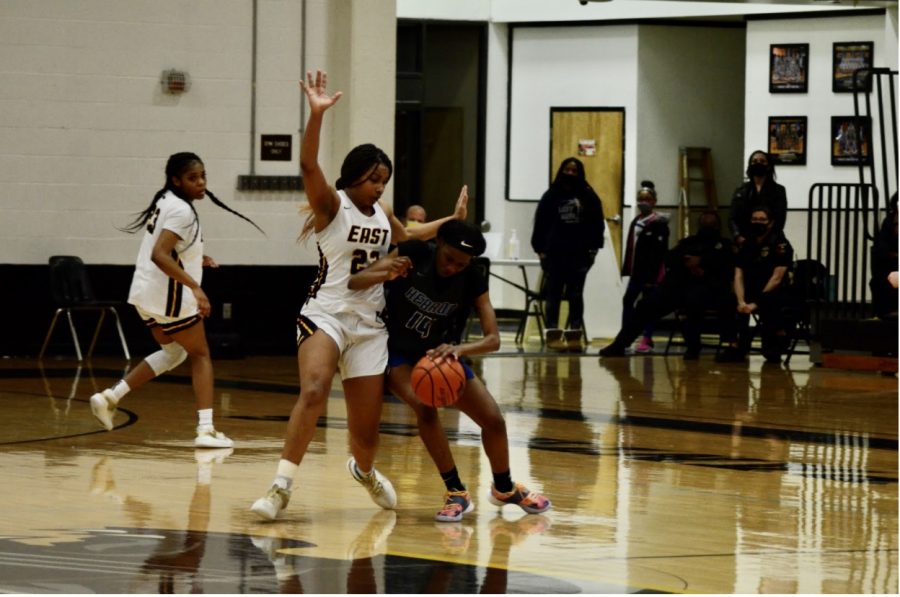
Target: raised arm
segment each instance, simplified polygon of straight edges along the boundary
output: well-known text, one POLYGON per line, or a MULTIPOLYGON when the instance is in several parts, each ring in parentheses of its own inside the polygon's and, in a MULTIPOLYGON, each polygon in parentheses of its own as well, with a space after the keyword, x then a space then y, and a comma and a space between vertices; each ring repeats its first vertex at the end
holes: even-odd
POLYGON ((318 70, 315 79, 307 71, 307 82, 300 81, 300 86, 306 94, 310 109, 310 115, 301 145, 300 158, 300 168, 307 197, 315 218, 315 228, 320 231, 333 219, 339 207, 340 202, 335 190, 328 183, 318 161, 318 157, 321 129, 324 113, 340 99, 342 92, 337 92, 330 96, 327 92, 327 74, 318 70))
POLYGON ((392 229, 392 242, 395 244, 402 241, 411 239, 420 240, 428 240, 435 237, 440 226, 444 223, 452 219, 465 220, 467 216, 467 206, 468 200, 467 185, 463 185, 460 191, 453 214, 433 221, 427 222, 421 225, 411 229, 405 227, 387 206, 381 204, 391 221, 392 229))

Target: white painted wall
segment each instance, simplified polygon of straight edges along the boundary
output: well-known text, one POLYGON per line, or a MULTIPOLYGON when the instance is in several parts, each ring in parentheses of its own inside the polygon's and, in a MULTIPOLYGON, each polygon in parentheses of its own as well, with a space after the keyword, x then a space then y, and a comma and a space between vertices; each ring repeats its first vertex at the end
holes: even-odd
MULTIPOLYGON (((808 119, 807 162, 805 166, 777 166, 778 182, 786 187, 789 209, 803 209, 807 208, 809 188, 816 182, 858 183, 857 167, 831 166, 830 130, 831 116, 853 115, 853 94, 832 92, 832 50, 834 41, 874 41, 875 66, 897 68, 897 45, 896 8, 884 15, 860 16, 836 18, 763 20, 749 22, 747 32, 746 79, 746 103, 744 119, 744 164, 753 150, 767 148, 767 125, 769 116, 807 115, 808 119), (772 43, 810 43, 809 91, 805 94, 770 94, 768 90, 769 48, 772 43)), ((805 213, 793 212, 788 215, 786 232, 800 259, 805 257, 806 229, 805 213)), ((875 152, 879 151, 880 142, 875 138, 875 152)))
MULTIPOLYGON (((678 147, 710 147, 719 202, 728 204, 733 189, 741 182, 743 167, 743 134, 745 29, 736 28, 641 25, 639 30, 638 121, 636 136, 637 180, 629 181, 632 194, 626 195, 626 203, 633 205, 637 182, 645 178, 655 181, 661 206, 673 206, 679 203, 678 147)), ((671 228, 673 240, 677 238, 676 225, 673 221, 671 228)))
MULTIPOLYGON (((140 238, 117 231, 147 204, 164 181, 163 168, 168 154, 185 150, 196 151, 206 162, 210 188, 226 203, 256 221, 269 234, 265 238, 247 224, 207 202, 198 205, 209 253, 223 264, 315 264, 314 250, 297 245, 299 193, 237 193, 236 176, 251 172, 250 130, 252 2, 244 0, 133 2, 98 0, 88 3, 54 0, 32 1, 4 1, 0 23, 0 262, 45 264, 51 254, 79 254, 87 263, 132 264, 140 238), (188 71, 193 86, 181 97, 160 92, 159 74, 170 67, 188 71)), ((323 134, 322 161, 330 178, 336 178, 340 161, 351 145, 365 140, 393 148, 395 0, 308 0, 308 67, 336 68, 329 82, 347 94, 330 115, 323 134)), ((301 93, 298 86, 302 35, 301 2, 259 2, 257 133, 294 134, 294 159, 291 163, 257 162, 257 174, 296 174, 301 93)))

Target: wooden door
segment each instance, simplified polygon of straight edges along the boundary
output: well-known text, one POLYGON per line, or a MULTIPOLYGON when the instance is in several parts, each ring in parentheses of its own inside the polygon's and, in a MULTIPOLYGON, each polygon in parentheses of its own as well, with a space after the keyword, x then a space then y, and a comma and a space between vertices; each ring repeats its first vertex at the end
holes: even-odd
POLYGON ((560 164, 565 158, 576 157, 584 163, 587 180, 601 199, 617 263, 621 263, 622 229, 621 216, 623 200, 624 140, 624 108, 551 108, 551 143, 549 173, 549 181, 553 179, 560 164))

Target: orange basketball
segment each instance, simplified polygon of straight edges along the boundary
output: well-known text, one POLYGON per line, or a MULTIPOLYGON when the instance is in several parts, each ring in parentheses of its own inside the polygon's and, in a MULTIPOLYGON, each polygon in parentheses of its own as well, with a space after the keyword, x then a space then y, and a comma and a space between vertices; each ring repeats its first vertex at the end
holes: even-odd
POLYGON ((464 368, 458 360, 453 358, 446 358, 439 364, 425 356, 416 363, 411 373, 411 384, 414 391, 419 400, 426 405, 438 408, 453 404, 459 399, 465 389, 466 379, 464 368))

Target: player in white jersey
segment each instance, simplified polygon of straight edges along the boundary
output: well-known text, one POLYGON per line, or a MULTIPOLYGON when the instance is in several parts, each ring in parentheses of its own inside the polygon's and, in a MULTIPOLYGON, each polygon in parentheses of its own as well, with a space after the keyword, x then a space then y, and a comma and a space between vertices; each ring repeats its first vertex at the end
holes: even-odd
MULTIPOLYGON (((336 186, 329 186, 317 160, 323 114, 341 97, 340 91, 329 97, 325 72, 318 71, 314 80, 310 72, 301 84, 310 106, 310 115, 301 147, 300 163, 310 210, 301 238, 313 232, 319 249, 319 272, 298 317, 298 356, 301 392, 290 414, 284 446, 271 489, 250 507, 262 519, 272 520, 287 506, 298 467, 316 430, 317 419, 324 410, 335 372, 340 371, 347 407, 347 421, 352 455, 347 464, 351 476, 365 487, 376 504, 388 510, 396 505, 396 494, 390 482, 374 468, 387 362, 387 330, 380 316, 385 304, 382 285, 355 292, 347 287, 350 276, 387 254, 389 245, 412 236, 425 239, 433 236, 444 221, 466 217, 467 193, 463 186, 454 215, 431 222, 409 232, 380 199, 393 170, 388 156, 371 143, 355 147, 344 159, 336 186)), ((390 275, 404 274, 410 262, 399 261, 390 275)))
POLYGON ((137 310, 161 348, 141 362, 114 386, 93 395, 90 400, 92 412, 107 430, 113 430, 113 420, 118 403, 128 392, 141 386, 157 376, 174 368, 190 356, 193 382, 198 412, 198 423, 194 445, 201 448, 230 448, 234 442, 213 427, 213 371, 203 323, 211 309, 210 303, 200 285, 203 266, 217 267, 214 261, 203 254, 203 240, 199 220, 192 202, 208 196, 217 205, 256 225, 245 217, 226 206, 206 189, 206 174, 204 164, 196 154, 183 152, 170 156, 166 166, 166 184, 154 197, 150 205, 125 229, 131 232, 146 230, 140 247, 128 300, 137 310))

